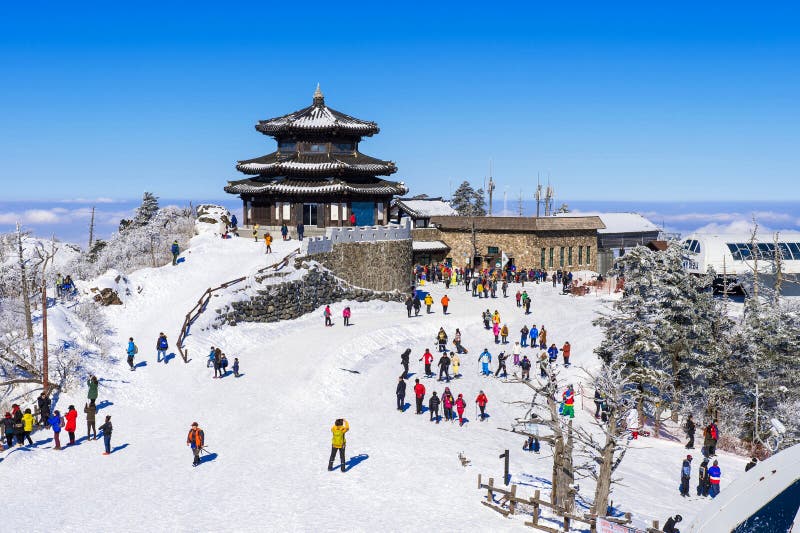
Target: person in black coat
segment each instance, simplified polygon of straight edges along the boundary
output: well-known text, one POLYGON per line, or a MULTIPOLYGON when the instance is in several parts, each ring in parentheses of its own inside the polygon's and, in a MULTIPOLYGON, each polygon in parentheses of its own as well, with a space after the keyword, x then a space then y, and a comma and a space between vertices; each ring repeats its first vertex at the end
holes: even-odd
POLYGON ((508 356, 502 351, 498 356, 498 367, 496 372, 495 377, 499 376, 500 372, 503 371, 503 377, 507 377, 506 362, 508 356))
POLYGON ((676 515, 667 519, 665 523, 662 531, 666 533, 677 533, 678 531, 675 526, 682 521, 682 515, 676 515))
POLYGON ((430 421, 434 421, 435 420, 438 425, 439 422, 439 413, 440 399, 435 391, 434 391, 429 401, 430 421))
POLYGON ((413 305, 415 316, 418 316, 421 309, 421 302, 418 296, 416 294, 413 299, 413 305))
POLYGON ((439 374, 438 381, 442 381, 442 375, 444 374, 446 380, 449 384, 450 379, 449 372, 449 368, 451 361, 446 352, 440 357, 438 362, 439 374))
POLYGON ((409 370, 409 360, 411 349, 407 348, 401 355, 401 364, 404 368, 404 371, 400 379, 407 379, 409 370))
POLYGON ((406 388, 406 383, 402 375, 399 379, 396 389, 397 405, 397 410, 403 411, 406 388))
POLYGON ((298 240, 302 241, 304 236, 304 224, 301 222, 299 222, 296 227, 298 236, 298 240))
POLYGON ((40 421, 39 424, 49 428, 49 424, 48 420, 50 416, 51 408, 51 400, 44 391, 42 392, 37 400, 37 403, 39 410, 40 421))
POLYGON ((405 301, 405 305, 407 309, 408 317, 411 317, 411 314, 413 306, 413 300, 411 296, 409 296, 405 301))
POLYGON ((694 449, 694 440, 696 428, 692 415, 689 415, 685 427, 685 432, 689 439, 686 445, 686 449, 694 449))
POLYGON ((111 454, 110 443, 113 427, 111 421, 111 415, 107 415, 105 418, 105 423, 101 425, 98 429, 102 431, 104 442, 105 451, 102 455, 107 455, 111 454))
POLYGON ((757 457, 752 457, 751 461, 745 466, 745 473, 754 467, 755 467, 758 461, 757 457))

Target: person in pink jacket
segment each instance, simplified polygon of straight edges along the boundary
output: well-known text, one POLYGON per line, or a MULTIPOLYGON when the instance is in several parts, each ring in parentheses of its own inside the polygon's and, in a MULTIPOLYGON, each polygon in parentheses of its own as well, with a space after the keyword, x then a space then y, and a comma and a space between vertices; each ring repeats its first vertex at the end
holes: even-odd
POLYGON ((466 405, 465 401, 462 394, 459 394, 455 402, 456 409, 459 419, 460 426, 463 426, 463 415, 466 405))
POLYGON ((454 399, 450 390, 447 386, 442 397, 443 406, 445 419, 452 422, 454 418, 453 413, 454 399))
POLYGON ((492 329, 496 344, 499 344, 499 339, 500 327, 498 323, 494 323, 492 329))
POLYGON ((343 313, 343 317, 344 325, 346 326, 350 326, 349 322, 351 315, 351 311, 349 306, 348 306, 344 308, 343 313))

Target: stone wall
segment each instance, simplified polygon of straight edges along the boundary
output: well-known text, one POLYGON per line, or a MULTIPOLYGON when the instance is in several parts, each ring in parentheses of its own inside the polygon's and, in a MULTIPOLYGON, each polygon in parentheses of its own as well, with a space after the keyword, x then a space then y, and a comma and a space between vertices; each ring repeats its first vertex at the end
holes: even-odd
MULTIPOLYGON (((498 252, 492 259, 499 258, 502 252, 513 258, 517 266, 527 268, 541 267, 541 249, 545 248, 545 261, 544 268, 550 270, 561 268, 561 248, 564 250, 563 267, 569 270, 597 270, 597 234, 595 230, 577 230, 571 231, 525 232, 509 233, 481 231, 475 233, 475 247, 479 256, 487 259, 489 246, 498 247, 498 252), (553 249, 553 263, 550 263, 550 249, 553 249), (570 247, 572 248, 572 261, 568 260, 570 247), (587 262, 587 250, 590 257, 587 262)), ((463 266, 473 254, 472 233, 463 231, 444 231, 439 228, 413 229, 414 240, 425 241, 440 240, 448 245, 451 249, 448 255, 456 266, 463 266)))
MULTIPOLYGON (((257 296, 245 301, 235 302, 223 309, 218 309, 219 321, 234 326, 239 322, 275 322, 281 320, 291 320, 314 311, 323 306, 346 300, 362 302, 373 300, 392 301, 403 301, 405 296, 399 293, 373 291, 352 286, 346 283, 327 270, 312 267, 302 279, 267 285, 257 291, 257 296)), ((338 309, 334 319, 341 315, 341 309, 338 309)), ((257 278, 257 281, 264 281, 265 277, 257 278)))
POLYGON ((412 239, 350 243, 335 243, 331 252, 314 255, 311 259, 319 262, 332 271, 340 278, 355 286, 378 291, 398 291, 406 294, 412 285, 412 239))

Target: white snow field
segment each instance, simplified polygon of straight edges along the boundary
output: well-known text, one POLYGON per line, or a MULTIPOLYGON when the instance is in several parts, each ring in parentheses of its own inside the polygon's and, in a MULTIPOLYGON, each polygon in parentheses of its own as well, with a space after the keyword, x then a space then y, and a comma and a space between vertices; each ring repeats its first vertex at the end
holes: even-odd
MULTIPOLYGON (((608 296, 566 297, 549 284, 524 286, 533 296, 532 315, 525 318, 512 297, 519 286, 511 284, 508 298, 477 300, 462 288, 450 288, 450 314, 443 316, 438 302, 445 291, 443 284, 431 286, 435 313, 408 319, 402 303, 352 303, 352 326, 344 328, 340 315, 345 303, 333 305, 335 327, 323 327, 322 309, 294 321, 200 329, 214 316, 215 300, 187 340, 191 361, 185 365, 174 345, 184 317, 206 289, 278 261, 299 243, 276 241, 271 255, 265 255, 263 243, 244 238, 225 240, 203 235, 194 238, 181 265, 139 270, 128 276, 131 292, 122 305, 102 309, 115 329, 113 360, 87 360, 85 369, 101 378, 98 425, 106 414, 112 414, 114 453, 102 457, 103 441, 82 441, 59 452, 52 450, 51 431, 34 433, 35 447, 2 452, 0 499, 7 504, 0 529, 7 531, 278 531, 420 531, 527 530, 523 514, 508 519, 480 504, 486 492, 477 490, 477 474, 502 480, 502 450, 510 449, 512 479, 526 496, 536 488, 547 489, 552 467, 547 444, 539 455, 522 451, 522 436, 498 430, 526 412, 523 406, 502 403, 531 398, 528 387, 478 375, 477 357, 485 346, 496 356, 501 349, 481 324, 480 310, 498 308, 514 342, 523 323, 547 326, 548 343, 572 342, 572 368, 563 371, 564 383, 587 381, 578 366, 597 367, 592 350, 602 336, 590 323, 596 311, 609 303, 608 296), (413 378, 422 378, 421 354, 427 346, 436 355, 434 336, 442 325, 451 337, 458 326, 469 354, 462 356, 462 378, 449 383, 454 395, 465 394, 468 424, 430 423, 428 413, 416 416, 413 406, 403 413, 396 411, 395 387, 401 371, 400 354, 407 346, 413 350, 406 402, 413 404, 413 378), (342 416, 352 426, 347 436, 348 472, 327 471, 332 422, 342 416), (205 359, 211 345, 222 347, 231 362, 238 356, 243 376, 214 379, 205 359), (196 469, 185 438, 193 420, 201 423, 211 455, 196 469), (156 363, 155 342, 160 331, 167 333, 174 356, 168 363, 156 363), (129 335, 138 343, 137 371, 128 370, 123 351, 129 335), (473 401, 481 389, 489 396, 488 421, 478 422, 473 401), (457 456, 461 451, 473 464, 463 467, 457 456)), ((678 512, 690 521, 709 500, 678 496, 679 469, 686 452, 681 441, 642 438, 634 442, 619 471, 625 479, 611 497, 622 510, 632 512, 639 527, 678 512)), ((63 412, 73 403, 79 411, 78 436, 84 436, 85 386, 61 394, 55 407, 63 412)), ((722 490, 743 471, 745 459, 721 453, 722 490)), ((586 387, 585 410, 577 409, 575 424, 590 424, 593 389, 586 387)), ((50 331, 50 340, 69 337, 68 320, 58 320, 50 331)), ((579 494, 587 506, 593 496, 593 482, 582 480, 579 494)), ((423 378, 427 400, 434 389, 441 395, 446 384, 423 378)), ((694 449, 693 486, 700 454, 694 449)))

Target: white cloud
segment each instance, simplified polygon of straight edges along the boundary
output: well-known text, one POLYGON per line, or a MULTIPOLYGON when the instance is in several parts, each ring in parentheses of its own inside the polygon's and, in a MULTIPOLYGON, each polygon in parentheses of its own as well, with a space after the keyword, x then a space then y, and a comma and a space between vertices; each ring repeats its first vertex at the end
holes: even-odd
MULTIPOLYGON (((23 225, 40 225, 53 224, 88 223, 92 215, 92 209, 88 207, 69 209, 62 207, 55 207, 47 209, 33 209, 20 212, 10 212, 0 213, 0 224, 14 225, 18 222, 23 225)), ((116 226, 122 218, 131 218, 132 210, 103 211, 95 209, 95 224, 100 225, 116 226)))
POLYGON ((53 223, 64 222, 60 218, 61 213, 58 212, 54 209, 49 210, 41 209, 36 209, 25 211, 23 219, 25 223, 35 224, 53 223))
POLYGON ((118 203, 119 201, 111 198, 105 197, 99 197, 97 198, 81 198, 67 199, 63 199, 58 202, 63 203, 68 203, 91 204, 103 204, 118 203))

